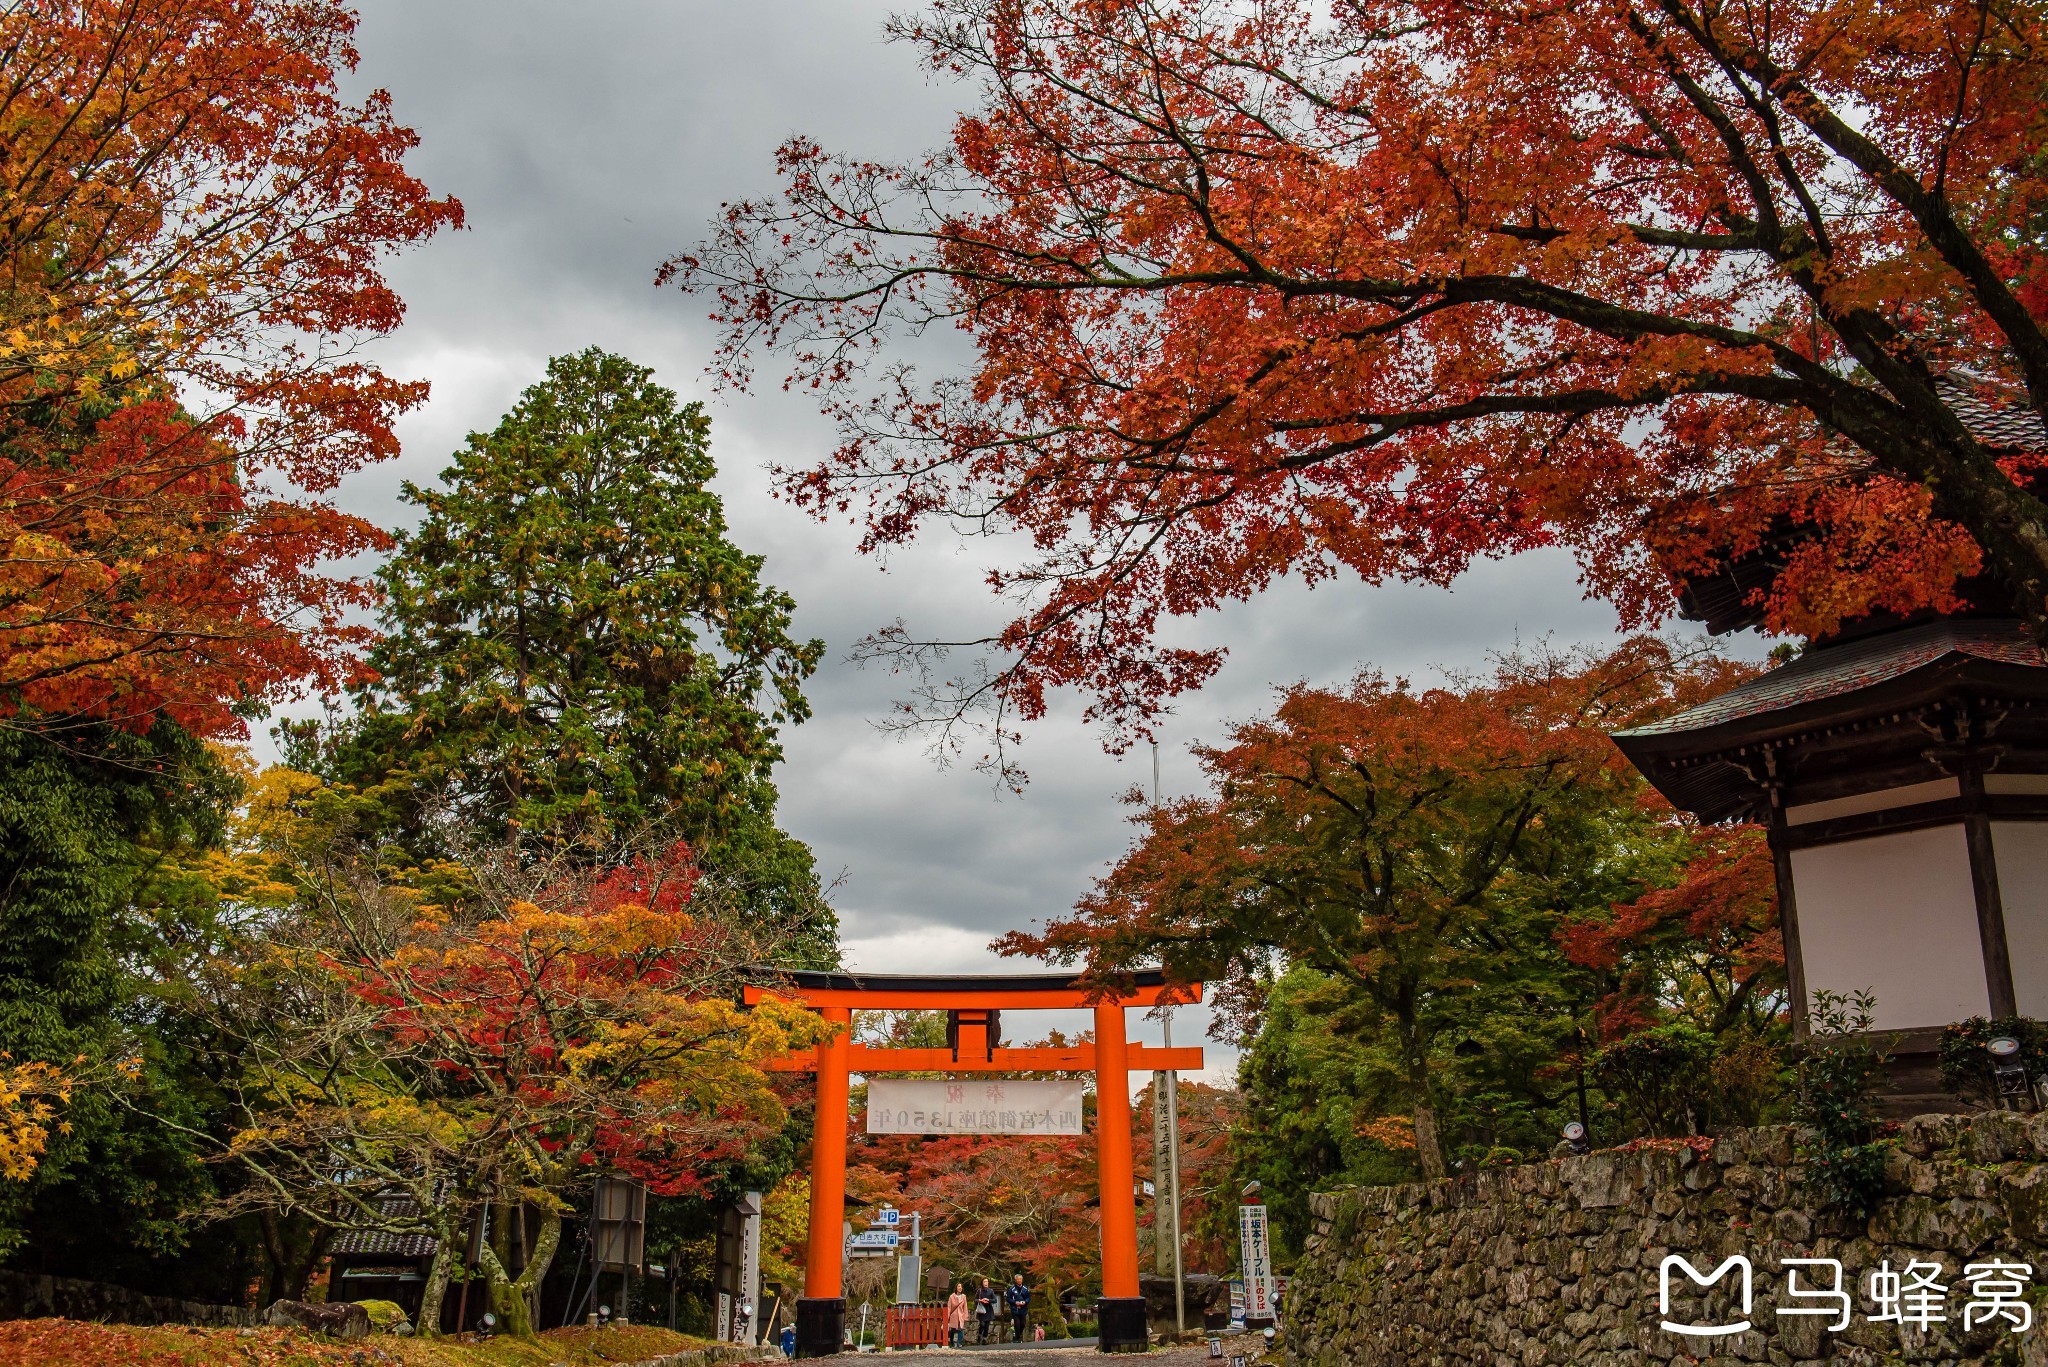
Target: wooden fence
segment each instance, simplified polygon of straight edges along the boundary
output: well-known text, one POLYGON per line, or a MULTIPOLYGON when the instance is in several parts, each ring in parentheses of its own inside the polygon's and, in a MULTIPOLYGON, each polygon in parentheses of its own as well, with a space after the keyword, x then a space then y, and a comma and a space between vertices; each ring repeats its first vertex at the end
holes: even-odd
POLYGON ((936 1304, 896 1305, 886 1312, 885 1341, 888 1347, 904 1347, 942 1345, 946 1342, 944 1307, 936 1304))

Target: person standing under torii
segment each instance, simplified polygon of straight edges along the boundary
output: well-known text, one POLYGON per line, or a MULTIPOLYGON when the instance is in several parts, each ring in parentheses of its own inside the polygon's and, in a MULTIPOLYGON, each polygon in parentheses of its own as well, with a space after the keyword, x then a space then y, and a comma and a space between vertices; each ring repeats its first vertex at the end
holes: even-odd
POLYGON ((961 1282, 954 1282, 952 1293, 945 1305, 945 1328, 948 1346, 956 1349, 962 1347, 965 1329, 969 1313, 969 1303, 961 1282))
POLYGON ((1020 1343, 1024 1341, 1027 1316, 1032 1296, 1022 1272, 1014 1275, 1012 1284, 1004 1290, 1004 1299, 1011 1317, 1013 1330, 1013 1342, 1020 1343))
POLYGON ((976 1297, 975 1308, 977 1323, 977 1344, 984 1344, 988 1342, 998 1303, 998 1293, 988 1277, 983 1277, 976 1297))

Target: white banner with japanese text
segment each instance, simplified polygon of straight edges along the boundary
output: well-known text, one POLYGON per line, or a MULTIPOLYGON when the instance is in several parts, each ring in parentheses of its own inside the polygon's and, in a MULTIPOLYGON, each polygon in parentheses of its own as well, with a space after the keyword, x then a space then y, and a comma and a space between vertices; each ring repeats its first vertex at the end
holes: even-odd
POLYGON ((1272 1322, 1275 1317, 1275 1277, 1271 1261, 1270 1238, 1266 1207, 1262 1204, 1240 1204, 1241 1253, 1245 1300, 1244 1316, 1247 1323, 1272 1322))
POLYGON ((1082 1135, 1083 1082, 982 1079, 970 1081, 875 1079, 869 1082, 866 1134, 904 1134, 1082 1135))

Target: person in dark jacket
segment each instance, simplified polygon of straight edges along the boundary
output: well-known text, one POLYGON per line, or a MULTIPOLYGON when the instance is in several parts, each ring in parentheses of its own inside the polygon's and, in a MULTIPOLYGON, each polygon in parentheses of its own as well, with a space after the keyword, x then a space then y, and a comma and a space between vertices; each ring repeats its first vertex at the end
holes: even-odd
POLYGON ((1013 1342, 1020 1343, 1024 1341, 1026 1321, 1032 1295, 1025 1283, 1024 1274, 1015 1274, 1012 1284, 1005 1289, 1004 1298, 1010 1313, 1013 1329, 1013 1342))
POLYGON ((975 1310, 977 1322, 977 1344, 986 1344, 996 1312, 999 1296, 990 1279, 983 1277, 976 1295, 975 1310))

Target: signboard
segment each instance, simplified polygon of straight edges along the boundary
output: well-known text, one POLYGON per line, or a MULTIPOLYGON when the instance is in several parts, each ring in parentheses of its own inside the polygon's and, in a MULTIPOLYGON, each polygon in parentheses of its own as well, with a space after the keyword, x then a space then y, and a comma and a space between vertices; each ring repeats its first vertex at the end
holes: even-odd
POLYGON ((900 1236, 898 1231, 891 1229, 874 1229, 855 1233, 851 1237, 850 1248, 857 1253, 868 1250, 893 1251, 899 1246, 900 1236))
MULTIPOLYGON (((742 1205, 743 1215, 740 1272, 740 1292, 742 1304, 760 1304, 762 1216, 763 1193, 750 1191, 744 1194, 742 1205)), ((750 1340, 755 1332, 750 1322, 735 1323, 734 1341, 750 1340)))
POLYGON ((596 1180, 591 1229, 593 1261, 606 1270, 638 1269, 644 1261, 644 1247, 647 1189, 638 1181, 601 1177, 596 1180))
POLYGON ((730 1341, 732 1320, 732 1299, 729 1293, 721 1291, 717 1296, 717 1306, 715 1332, 715 1339, 720 1342, 730 1341))
POLYGON ((899 1305, 916 1305, 922 1302, 922 1258, 914 1254, 904 1254, 898 1258, 898 1279, 896 1300, 899 1305))
POLYGON ((1270 1238, 1266 1207, 1262 1204, 1240 1205, 1241 1254, 1245 1295, 1244 1319, 1248 1326, 1273 1323, 1275 1317, 1275 1284, 1270 1251, 1270 1238))
POLYGON ((883 1207, 877 1213, 872 1223, 877 1226, 894 1228, 900 1225, 902 1212, 892 1207, 883 1207))
POLYGON ((999 1080, 939 1081, 899 1079, 872 1079, 869 1084, 866 1132, 871 1135, 904 1134, 1082 1135, 1083 1082, 999 1080))
POLYGON ((1177 1111, 1177 1080, 1174 1072, 1154 1071, 1152 1085, 1153 1181, 1145 1183, 1147 1196, 1155 1198, 1152 1220, 1154 1233, 1154 1272, 1163 1276, 1171 1276, 1175 1270, 1175 1260, 1180 1245, 1179 1214, 1172 1199, 1157 1199, 1160 1192, 1171 1193, 1174 1179, 1170 1169, 1175 1150, 1169 1123, 1177 1111))

